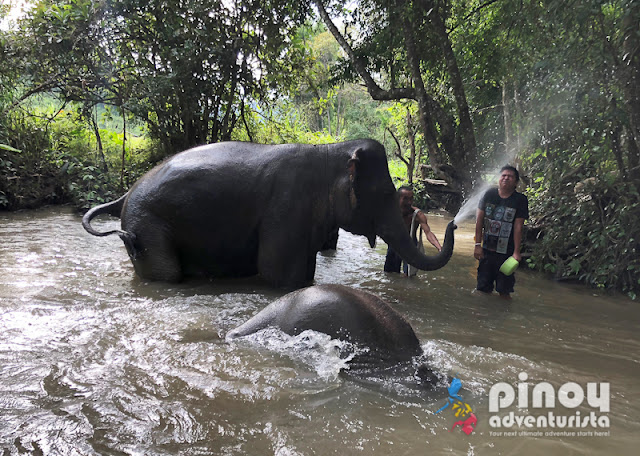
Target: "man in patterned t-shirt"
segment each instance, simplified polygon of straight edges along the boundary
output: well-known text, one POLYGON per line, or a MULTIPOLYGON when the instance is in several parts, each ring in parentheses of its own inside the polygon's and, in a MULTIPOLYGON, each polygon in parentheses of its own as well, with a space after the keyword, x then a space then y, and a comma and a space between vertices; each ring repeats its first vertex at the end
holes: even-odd
POLYGON ((515 275, 507 276, 500 272, 499 268, 506 259, 513 256, 517 261, 521 261, 521 245, 524 221, 528 216, 528 201, 526 196, 515 190, 519 180, 519 173, 513 166, 505 166, 501 169, 498 188, 489 189, 483 196, 479 203, 477 211, 474 257, 479 260, 477 279, 477 290, 486 293, 492 293, 494 286, 501 297, 509 298, 514 289, 515 275))

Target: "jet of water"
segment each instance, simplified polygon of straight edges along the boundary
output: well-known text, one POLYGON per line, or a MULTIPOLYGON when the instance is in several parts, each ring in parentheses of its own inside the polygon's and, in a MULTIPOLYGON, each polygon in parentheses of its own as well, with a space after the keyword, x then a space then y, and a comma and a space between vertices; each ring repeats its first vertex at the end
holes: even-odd
MULTIPOLYGON (((481 181, 472 193, 469 198, 466 199, 454 219, 454 223, 457 224, 464 220, 474 217, 479 202, 483 195, 489 188, 497 186, 497 182, 501 167, 495 169, 491 174, 491 179, 488 181, 481 181)), ((511 149, 503 156, 499 163, 510 164, 514 162, 515 158, 519 154, 519 149, 511 149)))
POLYGON ((484 182, 477 187, 472 194, 463 204, 454 219, 454 223, 457 224, 462 221, 475 216, 476 210, 479 202, 482 197, 487 190, 492 187, 496 185, 495 182, 484 182))

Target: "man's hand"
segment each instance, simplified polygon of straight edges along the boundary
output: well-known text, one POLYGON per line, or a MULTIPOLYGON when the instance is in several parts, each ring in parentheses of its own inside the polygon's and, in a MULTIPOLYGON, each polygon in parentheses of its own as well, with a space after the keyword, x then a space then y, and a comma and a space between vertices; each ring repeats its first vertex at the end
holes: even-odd
POLYGON ((475 245, 474 250, 474 258, 478 260, 481 260, 483 257, 483 250, 481 245, 475 245))

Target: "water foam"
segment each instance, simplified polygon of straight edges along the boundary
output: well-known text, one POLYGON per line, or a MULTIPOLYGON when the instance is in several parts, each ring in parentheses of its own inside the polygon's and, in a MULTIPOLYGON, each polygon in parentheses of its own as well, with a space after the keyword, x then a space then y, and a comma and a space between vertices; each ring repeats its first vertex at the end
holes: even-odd
POLYGON ((289 357, 302 362, 314 370, 323 380, 332 381, 337 379, 341 370, 348 370, 350 361, 357 355, 368 349, 359 347, 346 341, 335 339, 326 334, 311 330, 306 330, 295 336, 291 336, 276 328, 267 328, 242 338, 266 349, 289 357))

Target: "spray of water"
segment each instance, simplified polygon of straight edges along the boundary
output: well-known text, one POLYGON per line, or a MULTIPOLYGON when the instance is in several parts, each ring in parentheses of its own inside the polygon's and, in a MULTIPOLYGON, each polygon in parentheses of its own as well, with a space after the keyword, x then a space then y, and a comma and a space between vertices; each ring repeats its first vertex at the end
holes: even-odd
MULTIPOLYGON (((481 198, 488 189, 497 185, 498 174, 501 167, 496 169, 491 174, 492 178, 488 181, 484 181, 477 185, 470 197, 466 199, 454 219, 454 223, 456 224, 467 219, 472 218, 475 214, 476 209, 481 198)), ((508 164, 513 162, 518 152, 517 150, 512 150, 507 154, 505 154, 503 163, 508 164)))
POLYGON ((496 185, 495 182, 484 182, 477 187, 469 198, 465 200, 459 211, 455 217, 454 222, 456 225, 465 220, 471 218, 475 215, 476 209, 481 198, 488 189, 496 185))

